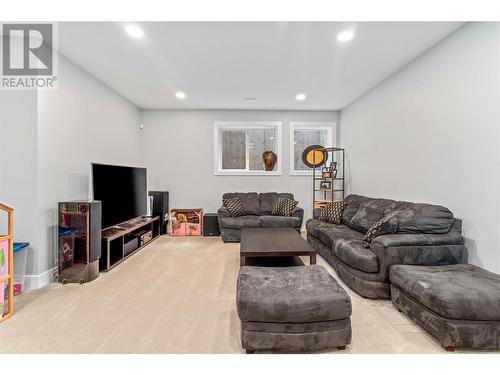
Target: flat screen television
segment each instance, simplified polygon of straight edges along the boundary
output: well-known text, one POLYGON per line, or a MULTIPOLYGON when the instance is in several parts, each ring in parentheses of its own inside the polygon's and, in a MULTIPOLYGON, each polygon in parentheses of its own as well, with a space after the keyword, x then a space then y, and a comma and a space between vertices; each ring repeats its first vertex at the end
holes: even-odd
POLYGON ((102 202, 102 228, 108 228, 136 217, 146 215, 147 211, 147 187, 146 183, 147 175, 146 168, 109 165, 92 163, 92 174, 93 198, 102 202))

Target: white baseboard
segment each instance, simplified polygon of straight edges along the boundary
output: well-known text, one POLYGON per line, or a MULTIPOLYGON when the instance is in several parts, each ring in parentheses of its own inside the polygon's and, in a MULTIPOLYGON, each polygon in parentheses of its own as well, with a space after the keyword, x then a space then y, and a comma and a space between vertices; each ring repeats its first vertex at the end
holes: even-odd
POLYGON ((53 277, 58 268, 56 267, 53 268, 48 270, 40 274, 36 275, 27 275, 17 276, 14 278, 20 280, 24 279, 24 291, 31 289, 37 289, 49 284, 53 281, 53 277))

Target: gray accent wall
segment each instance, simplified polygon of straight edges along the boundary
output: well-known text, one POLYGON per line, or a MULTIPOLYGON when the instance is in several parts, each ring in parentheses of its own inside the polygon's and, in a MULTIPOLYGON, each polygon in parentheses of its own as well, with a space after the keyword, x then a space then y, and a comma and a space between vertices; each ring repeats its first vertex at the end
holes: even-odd
POLYGON ((500 272, 500 65, 500 28, 498 23, 469 23, 464 26, 411 63, 341 111, 341 141, 346 149, 347 188, 350 192, 377 197, 442 204, 450 208, 458 218, 463 219, 463 232, 469 252, 469 262, 495 272, 500 272))
POLYGON ((338 122, 338 112, 328 111, 265 111, 201 110, 197 111, 181 110, 142 110, 142 122, 144 126, 142 137, 143 164, 148 168, 148 188, 155 190, 168 190, 170 194, 170 208, 202 208, 207 212, 215 212, 222 203, 221 197, 224 192, 291 192, 305 210, 305 218, 311 217, 312 195, 311 176, 293 176, 289 175, 290 157, 290 122, 338 122), (213 171, 214 135, 214 121, 282 121, 282 176, 215 176, 213 171))

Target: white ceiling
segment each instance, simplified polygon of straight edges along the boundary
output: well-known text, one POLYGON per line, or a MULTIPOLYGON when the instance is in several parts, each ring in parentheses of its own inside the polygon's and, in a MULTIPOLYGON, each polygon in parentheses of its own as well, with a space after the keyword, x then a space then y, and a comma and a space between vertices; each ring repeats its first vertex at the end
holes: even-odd
POLYGON ((139 40, 132 39, 124 30, 129 23, 103 22, 61 22, 59 26, 59 49, 67 57, 141 108, 247 109, 330 110, 341 109, 461 26, 459 22, 256 22, 147 22, 137 23, 144 31, 144 37, 139 40), (344 44, 337 42, 336 35, 345 28, 356 31, 354 39, 344 44), (182 101, 174 97, 176 90, 187 93, 187 99, 182 101), (302 102, 295 101, 295 94, 307 93, 307 99, 302 102), (246 96, 256 100, 244 100, 246 96))

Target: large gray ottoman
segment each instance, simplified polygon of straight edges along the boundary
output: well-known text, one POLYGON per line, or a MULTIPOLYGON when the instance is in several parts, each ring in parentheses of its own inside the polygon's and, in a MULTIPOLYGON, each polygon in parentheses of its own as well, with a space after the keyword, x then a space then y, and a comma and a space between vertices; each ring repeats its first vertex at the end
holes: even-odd
POLYGON ((249 353, 259 350, 274 351, 320 351, 332 348, 344 349, 351 341, 351 304, 350 297, 332 276, 322 267, 318 265, 286 267, 263 267, 245 266, 240 268, 237 287, 237 309, 241 322, 241 337, 242 347, 249 353))
POLYGON ((500 348, 500 276, 473 265, 463 264, 442 266, 417 266, 395 265, 390 268, 391 298, 394 306, 415 322, 436 339, 447 351, 452 351, 456 348, 500 348))

